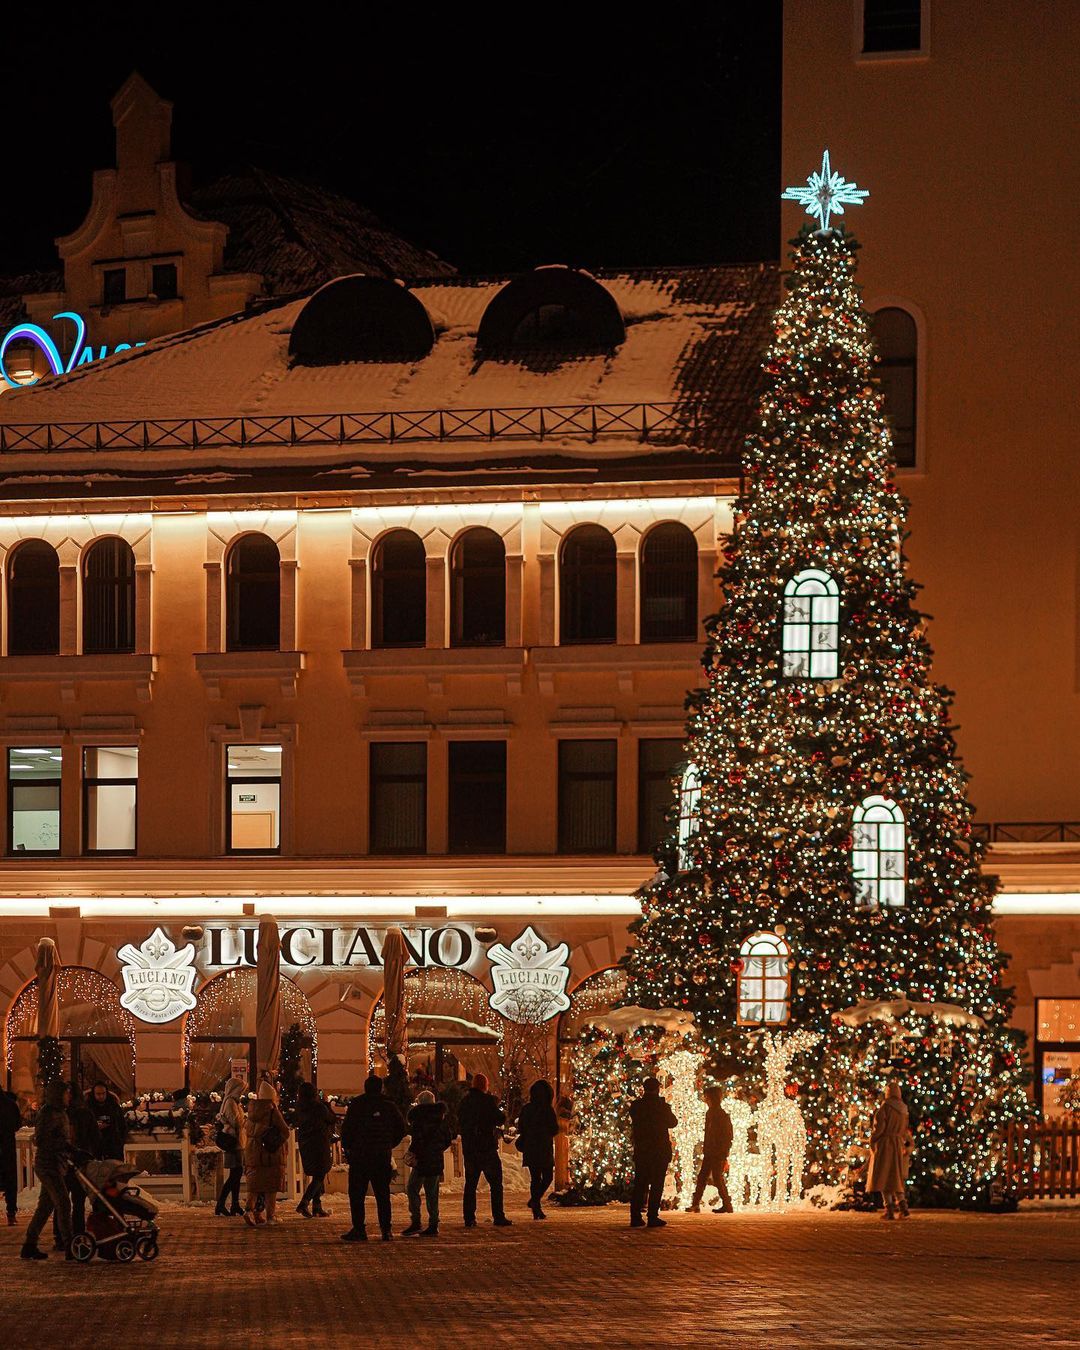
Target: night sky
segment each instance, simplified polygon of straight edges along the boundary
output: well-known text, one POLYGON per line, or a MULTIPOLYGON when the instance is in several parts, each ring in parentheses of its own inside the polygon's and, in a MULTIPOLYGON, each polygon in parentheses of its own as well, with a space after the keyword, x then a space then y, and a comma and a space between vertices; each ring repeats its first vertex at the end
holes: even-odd
POLYGON ((402 18, 342 25, 330 6, 162 6, 97 6, 7 9, 0 57, 6 152, 1 274, 57 263, 52 239, 80 224, 89 202, 91 171, 113 163, 109 99, 133 68, 174 103, 173 149, 198 180, 232 164, 251 163, 320 182, 370 207, 388 224, 471 273, 496 272, 554 262, 600 267, 767 259, 777 257, 779 209, 780 0, 750 5, 673 7, 642 24, 640 10, 607 8, 605 18, 528 6, 514 12, 513 31, 493 14, 466 21, 459 6, 437 18, 421 7, 392 7, 402 18), (545 14, 544 29, 523 36, 521 21, 545 14))

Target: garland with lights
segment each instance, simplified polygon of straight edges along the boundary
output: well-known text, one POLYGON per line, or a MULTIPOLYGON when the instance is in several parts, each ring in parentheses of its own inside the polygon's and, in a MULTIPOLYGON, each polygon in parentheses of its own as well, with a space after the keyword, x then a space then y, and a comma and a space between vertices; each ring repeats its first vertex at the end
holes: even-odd
POLYGON ((689 1009, 711 1054, 736 1058, 747 1070, 740 1096, 763 1091, 763 1025, 816 1031, 821 1038, 798 1056, 809 1185, 838 1185, 849 1179, 884 1081, 897 1073, 917 1129, 911 1190, 923 1202, 975 1204, 985 1200, 998 1168, 993 1144, 1008 1123, 1028 1115, 1021 1034, 1008 1026, 1013 1003, 990 918, 995 882, 981 875, 982 844, 975 833, 950 719, 951 693, 931 680, 931 651, 903 551, 907 505, 895 486, 890 433, 874 371, 875 351, 854 279, 856 243, 845 230, 804 228, 793 245, 793 269, 766 359, 759 432, 745 446, 745 480, 723 566, 724 609, 710 621, 703 663, 708 685, 690 696, 687 751, 701 791, 690 826, 673 818, 657 876, 642 892, 643 912, 627 962, 630 1004, 689 1009), (953 1026, 934 1013, 907 1016, 901 1056, 893 1026, 873 1017, 852 1029, 838 1015, 854 1006, 892 998, 963 1010, 974 1025, 953 1026), (750 971, 740 948, 755 933, 781 945, 768 967, 774 1003, 753 1009, 739 990, 750 971), (814 613, 791 602, 796 577, 815 573, 817 593, 838 597, 814 613), (860 855, 878 802, 881 848, 860 855), (802 643, 807 659, 784 656, 802 643))

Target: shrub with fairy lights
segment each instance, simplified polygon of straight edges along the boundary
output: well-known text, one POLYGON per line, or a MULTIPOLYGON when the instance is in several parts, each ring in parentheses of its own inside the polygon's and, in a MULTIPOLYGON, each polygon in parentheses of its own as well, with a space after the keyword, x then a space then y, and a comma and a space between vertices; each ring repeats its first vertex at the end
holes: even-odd
POLYGON ((791 1090, 801 1096, 807 1131, 807 1184, 840 1184, 886 1077, 899 1075, 916 1121, 913 1189, 928 1202, 973 1204, 984 1198, 998 1169, 994 1142, 1006 1124, 1028 1114, 1020 1033, 1008 1027, 1013 1003, 990 918, 995 882, 981 875, 982 852, 951 725, 951 693, 931 680, 931 649, 904 554, 906 503, 897 489, 890 432, 875 371, 875 351, 854 278, 857 244, 844 229, 804 229, 794 243, 793 270, 765 360, 759 431, 745 446, 745 479, 722 569, 724 610, 708 622, 704 688, 690 695, 686 767, 658 875, 644 890, 636 945, 627 958, 630 1002, 690 1010, 706 1046, 746 1064, 750 1089, 762 1070, 762 1029, 805 1029, 821 1035, 801 1056, 791 1090), (947 1006, 971 1016, 971 1025, 948 1027, 934 1013, 908 1018, 908 1052, 897 1061, 894 1032, 877 1019, 847 1028, 837 1014, 861 1003, 897 999, 947 1006))

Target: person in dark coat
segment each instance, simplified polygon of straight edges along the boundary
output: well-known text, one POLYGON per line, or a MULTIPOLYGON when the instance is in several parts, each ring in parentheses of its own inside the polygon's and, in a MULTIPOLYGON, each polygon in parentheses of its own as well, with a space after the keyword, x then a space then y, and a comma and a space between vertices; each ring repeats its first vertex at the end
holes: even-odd
POLYGON ((666 1173, 671 1161, 672 1153, 669 1131, 677 1125, 677 1119, 670 1106, 660 1095, 660 1084, 654 1077, 645 1081, 642 1095, 630 1105, 635 1172, 630 1204, 630 1227, 646 1226, 641 1213, 647 1196, 647 1226, 653 1228, 666 1226, 659 1213, 666 1173))
MULTIPOLYGON (((89 1107, 82 1089, 74 1081, 70 1086, 70 1098, 67 1110, 71 1129, 75 1161, 80 1162, 100 1157, 100 1136, 94 1113, 89 1107)), ((87 1194, 72 1172, 68 1171, 66 1181, 71 1205, 73 1234, 84 1233, 87 1194)), ((54 1211, 54 1232, 57 1248, 61 1250, 61 1242, 58 1218, 54 1211)))
POLYGON ((444 1155, 452 1140, 445 1104, 437 1101, 430 1090, 420 1092, 408 1115, 408 1125, 411 1133, 410 1150, 413 1160, 407 1188, 411 1222, 401 1236, 421 1235, 430 1237, 437 1236, 439 1224, 439 1186, 444 1170, 444 1155), (420 1202, 421 1188, 424 1193, 428 1217, 428 1227, 422 1230, 420 1219, 420 1202))
POLYGON ((127 1136, 127 1129, 123 1111, 117 1098, 109 1090, 105 1082, 98 1082, 94 1087, 89 1105, 94 1114, 100 1138, 100 1151, 97 1156, 103 1159, 124 1159, 123 1147, 127 1136))
POLYGON ((464 1227, 475 1227, 477 1185, 482 1174, 489 1183, 493 1221, 494 1226, 510 1226, 512 1222, 505 1216, 502 1166, 498 1147, 499 1129, 505 1122, 505 1115, 494 1095, 487 1092, 488 1080, 484 1074, 478 1073, 473 1076, 472 1084, 458 1108, 458 1122, 465 1172, 463 1196, 464 1227))
POLYGON ((721 1204, 719 1209, 713 1212, 732 1213, 733 1207, 727 1186, 725 1173, 733 1139, 732 1121, 723 1106, 724 1089, 715 1085, 706 1092, 708 1106, 705 1123, 703 1153, 692 1202, 688 1210, 695 1213, 699 1212, 705 1188, 710 1181, 718 1190, 721 1204))
POLYGON ((530 1207, 536 1220, 547 1218, 541 1203, 554 1178, 554 1142, 559 1130, 559 1123, 553 1106, 554 1094, 551 1085, 545 1080, 538 1080, 531 1085, 528 1102, 522 1107, 517 1120, 518 1136, 517 1145, 522 1154, 523 1166, 530 1170, 530 1207))
POLYGON ((336 1122, 332 1108, 320 1098, 313 1084, 303 1081, 298 1091, 294 1120, 303 1170, 310 1179, 296 1210, 306 1218, 328 1216, 322 1205, 322 1197, 325 1191, 325 1179, 332 1166, 332 1145, 336 1122))
POLYGON ((18 1178, 16 1133, 22 1125, 22 1115, 16 1095, 0 1087, 0 1186, 3 1190, 9 1227, 15 1225, 17 1221, 18 1178))
POLYGON ((39 1235, 54 1211, 58 1214, 61 1237, 70 1260, 71 1222, 69 1195, 65 1178, 73 1148, 70 1121, 67 1112, 70 1094, 68 1084, 56 1078, 45 1088, 44 1101, 35 1125, 35 1171, 40 1183, 39 1201, 28 1226, 20 1257, 27 1260, 43 1260, 48 1258, 37 1246, 39 1235))
POLYGON ((390 1189, 392 1173, 391 1152, 407 1132, 406 1124, 398 1108, 383 1096, 383 1079, 373 1074, 366 1079, 364 1093, 350 1100, 341 1132, 341 1140, 349 1165, 349 1199, 353 1227, 341 1237, 344 1242, 366 1241, 366 1197, 369 1184, 374 1194, 382 1238, 385 1242, 392 1239, 390 1189))

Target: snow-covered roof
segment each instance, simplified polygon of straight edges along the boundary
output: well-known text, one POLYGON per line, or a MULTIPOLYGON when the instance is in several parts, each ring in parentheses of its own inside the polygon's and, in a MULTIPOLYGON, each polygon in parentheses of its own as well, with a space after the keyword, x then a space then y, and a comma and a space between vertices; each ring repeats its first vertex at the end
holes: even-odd
POLYGON ((734 464, 753 417, 759 366, 778 292, 778 270, 771 265, 596 273, 616 302, 625 324, 626 340, 609 352, 553 362, 479 359, 475 336, 486 307, 508 280, 430 279, 410 287, 429 314, 437 337, 430 354, 411 362, 356 362, 312 367, 289 361, 289 335, 307 297, 152 341, 146 346, 0 396, 0 484, 13 488, 26 472, 42 487, 45 481, 107 473, 124 478, 198 473, 251 474, 270 469, 334 474, 343 488, 351 475, 465 472, 500 465, 549 471, 557 460, 598 465, 708 454, 713 474, 734 464), (623 407, 626 418, 599 416, 610 432, 590 437, 581 418, 461 418, 468 411, 623 407), (661 430, 642 443, 642 419, 661 430), (299 434, 280 430, 298 418, 299 434), (416 421, 419 412, 448 415, 416 421), (253 419, 240 435, 238 419, 253 419))

